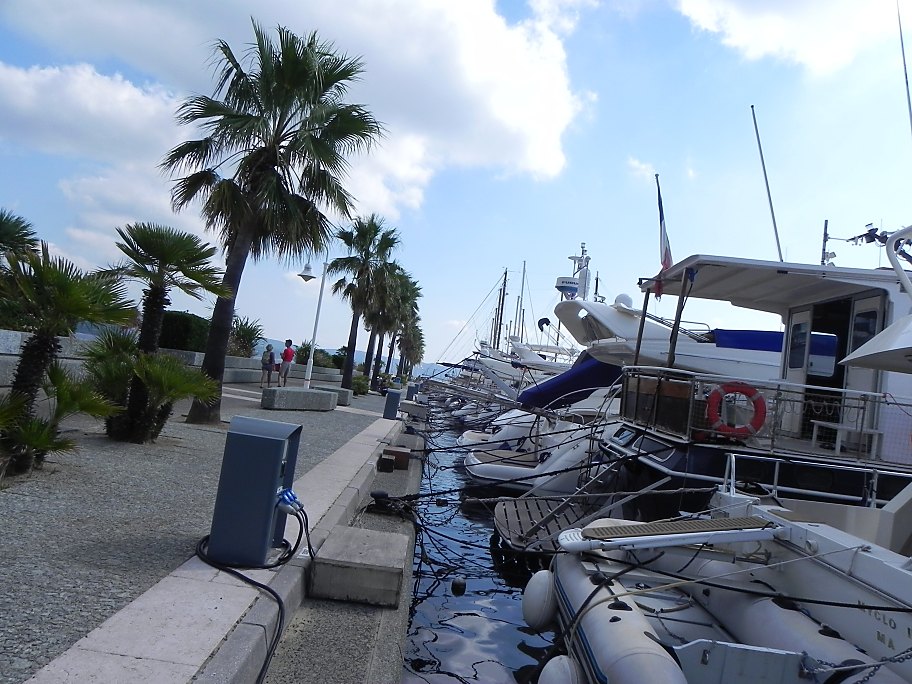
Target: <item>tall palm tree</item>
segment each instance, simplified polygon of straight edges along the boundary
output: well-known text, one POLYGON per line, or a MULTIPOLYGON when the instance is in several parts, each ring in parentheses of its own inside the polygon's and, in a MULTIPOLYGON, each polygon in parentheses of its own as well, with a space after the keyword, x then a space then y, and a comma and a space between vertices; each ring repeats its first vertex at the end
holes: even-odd
MULTIPOLYGON (((0 282, 0 296, 21 303, 21 329, 33 333, 23 345, 9 394, 21 402, 21 424, 34 417, 36 399, 44 378, 59 352, 58 336, 71 334, 78 322, 125 324, 134 319, 135 310, 126 298, 123 282, 109 274, 85 274, 68 260, 49 256, 47 244, 42 241, 39 252, 6 253, 7 266, 0 282)), ((12 452, 13 472, 29 467, 20 454, 12 452)), ((6 449, 12 446, 5 440, 6 449)))
MULTIPOLYGON (((331 44, 321 42, 315 32, 303 39, 279 25, 275 41, 254 21, 255 42, 240 59, 225 41, 217 41, 215 48, 218 75, 213 96, 193 96, 184 101, 176 113, 179 123, 201 127, 206 136, 180 144, 167 154, 161 165, 168 171, 188 174, 178 178, 172 191, 172 204, 177 211, 200 199, 207 227, 216 231, 227 256, 223 284, 234 296, 238 291, 248 257, 258 260, 274 255, 290 261, 324 249, 333 232, 324 210, 349 216, 353 200, 341 182, 347 168, 346 155, 367 149, 382 135, 382 127, 364 106, 345 103, 349 86, 362 73, 362 61, 337 53, 331 44)), ((218 298, 213 313, 202 369, 220 385, 234 316, 234 297, 218 298)), ((219 422, 220 400, 210 405, 195 400, 187 418, 189 422, 219 422)))
MULTIPOLYGON (((198 236, 169 227, 151 223, 135 223, 116 230, 122 241, 115 243, 129 260, 111 270, 124 277, 145 283, 142 305, 142 321, 138 342, 139 354, 153 354, 158 350, 165 310, 170 303, 169 291, 177 289, 194 298, 201 299, 204 293, 228 294, 221 284, 223 272, 211 264, 210 259, 216 254, 216 248, 202 241, 198 236)), ((149 390, 137 372, 131 379, 126 412, 112 419, 113 430, 109 431, 112 437, 142 443, 152 434, 149 422, 149 390)))
POLYGON ((399 279, 406 273, 396 262, 390 262, 387 268, 381 269, 377 274, 367 306, 363 313, 365 325, 370 331, 369 339, 365 361, 365 374, 370 380, 370 389, 377 389, 377 383, 374 370, 375 362, 375 344, 378 356, 382 349, 386 333, 395 323, 394 317, 399 293, 399 279))
POLYGON ((375 283, 382 277, 383 271, 392 267, 391 253, 400 242, 396 228, 386 229, 382 218, 373 213, 368 218, 357 217, 352 223, 351 228, 338 230, 337 237, 348 249, 348 256, 333 259, 326 270, 331 275, 343 275, 333 286, 333 293, 340 294, 349 301, 353 312, 345 362, 343 369, 342 388, 351 389, 359 321, 368 306, 375 283))
POLYGON ((398 335, 418 319, 418 299, 422 296, 420 284, 409 276, 407 274, 405 279, 400 284, 400 296, 397 304, 396 319, 396 326, 392 328, 385 369, 386 374, 390 372, 392 357, 398 335))
POLYGON ((405 378, 411 375, 414 366, 421 362, 423 358, 425 350, 425 344, 423 332, 420 326, 420 318, 416 316, 401 333, 399 341, 400 359, 400 365, 399 374, 405 378))

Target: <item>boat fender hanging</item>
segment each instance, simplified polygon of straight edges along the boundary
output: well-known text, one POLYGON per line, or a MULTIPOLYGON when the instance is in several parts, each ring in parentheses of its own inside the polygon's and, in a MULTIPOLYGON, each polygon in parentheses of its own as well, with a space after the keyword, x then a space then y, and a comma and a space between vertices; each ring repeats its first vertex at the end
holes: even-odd
POLYGON ((724 383, 713 390, 707 400, 706 411, 707 419, 712 430, 718 433, 738 438, 747 438, 757 433, 762 427, 766 419, 767 411, 765 399, 760 392, 748 384, 739 382, 724 383), (753 415, 749 423, 742 425, 729 425, 721 418, 721 407, 724 396, 730 394, 739 394, 745 397, 752 403, 753 415))
POLYGON ((573 659, 566 655, 558 655, 547 662, 541 672, 538 679, 538 684, 584 684, 586 679, 581 671, 580 667, 573 659))
POLYGON ((552 572, 546 569, 535 572, 528 582, 523 592, 522 599, 522 614, 527 625, 537 631, 541 631, 554 622, 557 614, 557 598, 555 592, 552 572))

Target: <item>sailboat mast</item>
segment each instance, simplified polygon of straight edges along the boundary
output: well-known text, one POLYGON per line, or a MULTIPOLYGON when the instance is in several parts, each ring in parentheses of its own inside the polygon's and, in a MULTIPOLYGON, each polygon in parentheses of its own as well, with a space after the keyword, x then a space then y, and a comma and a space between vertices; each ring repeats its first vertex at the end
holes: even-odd
POLYGON ((519 337, 521 342, 523 341, 523 327, 522 323, 523 313, 523 297, 525 285, 526 273, 526 262, 524 259, 522 273, 520 293, 518 299, 516 320, 517 324, 515 334, 519 337))
POLYGON ((751 109, 755 131, 761 162, 766 189, 771 215, 778 255, 780 263, 783 259, 772 201, 765 164, 754 107, 752 104, 751 109))
POLYGON ((505 303, 507 279, 507 269, 504 269, 503 280, 497 311, 495 317, 495 330, 492 348, 499 349, 500 347, 501 329, 503 322, 503 311, 505 303))

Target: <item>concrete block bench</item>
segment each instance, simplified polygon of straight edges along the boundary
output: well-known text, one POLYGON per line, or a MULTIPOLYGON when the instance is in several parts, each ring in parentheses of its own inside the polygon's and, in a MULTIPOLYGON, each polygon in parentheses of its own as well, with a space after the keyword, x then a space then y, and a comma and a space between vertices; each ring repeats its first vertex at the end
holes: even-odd
POLYGON ((353 394, 352 390, 339 387, 333 387, 317 386, 311 385, 311 389, 322 391, 335 393, 337 396, 337 406, 347 406, 351 405, 353 394))
POLYGON ((265 409, 290 410, 331 411, 337 406, 337 395, 333 392, 310 389, 287 387, 264 388, 261 399, 261 407, 265 409))

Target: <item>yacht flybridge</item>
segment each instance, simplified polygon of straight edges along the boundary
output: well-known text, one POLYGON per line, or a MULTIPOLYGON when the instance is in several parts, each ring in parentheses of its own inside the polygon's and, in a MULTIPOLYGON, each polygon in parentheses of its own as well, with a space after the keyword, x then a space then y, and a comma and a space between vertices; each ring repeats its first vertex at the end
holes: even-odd
MULTIPOLYGON (((712 488, 729 477, 759 493, 770 493, 806 513, 841 504, 874 509, 887 507, 912 480, 912 401, 912 377, 906 374, 844 365, 836 361, 859 349, 892 322, 898 313, 908 311, 910 302, 901 285, 903 271, 853 269, 696 255, 674 265, 664 275, 664 294, 723 301, 780 315, 786 327, 777 376, 765 380, 678 369, 675 356, 681 337, 669 334, 664 353, 670 366, 628 365, 622 378, 621 417, 625 427, 603 434, 593 457, 602 467, 568 499, 540 498, 534 489, 518 498, 497 503, 495 521, 504 543, 520 550, 554 551, 558 533, 571 521, 616 515, 639 520, 655 520, 706 507, 712 488), (826 340, 832 355, 815 354, 814 338, 826 340)), ((881 528, 879 543, 897 551, 910 543, 908 520, 881 528)), ((855 530, 872 524, 866 514, 854 512, 840 523, 855 530)), ((672 330, 679 328, 685 306, 679 304, 672 330)), ((641 287, 649 291, 654 283, 647 279, 641 287)))

